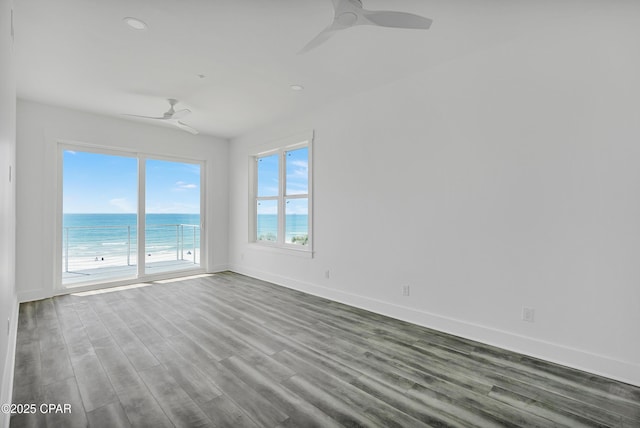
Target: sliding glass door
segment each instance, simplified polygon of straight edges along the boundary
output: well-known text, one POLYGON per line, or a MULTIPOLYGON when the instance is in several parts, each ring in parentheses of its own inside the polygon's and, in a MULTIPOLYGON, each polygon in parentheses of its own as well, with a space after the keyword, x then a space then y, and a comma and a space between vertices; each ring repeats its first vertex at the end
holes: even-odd
POLYGON ((63 287, 101 283, 111 283, 181 271, 198 270, 201 266, 202 168, 202 163, 159 159, 135 154, 86 151, 65 147, 61 149, 62 167, 62 226, 60 243, 61 283, 63 287))
POLYGON ((167 272, 200 266, 200 206, 200 184, 201 176, 200 165, 196 164, 151 159, 147 159, 146 163, 145 232, 145 267, 147 273, 167 272))

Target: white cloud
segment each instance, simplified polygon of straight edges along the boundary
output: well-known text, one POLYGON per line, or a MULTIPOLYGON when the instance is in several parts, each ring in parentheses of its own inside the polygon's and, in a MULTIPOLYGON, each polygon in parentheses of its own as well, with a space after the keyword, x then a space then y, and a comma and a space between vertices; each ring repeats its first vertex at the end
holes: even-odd
POLYGON ((177 181, 175 184, 177 190, 197 189, 198 188, 197 184, 189 183, 182 181, 177 181))
POLYGON ((114 198, 109 201, 109 204, 117 208, 123 212, 127 212, 128 213, 132 212, 136 212, 136 208, 125 198, 114 198))

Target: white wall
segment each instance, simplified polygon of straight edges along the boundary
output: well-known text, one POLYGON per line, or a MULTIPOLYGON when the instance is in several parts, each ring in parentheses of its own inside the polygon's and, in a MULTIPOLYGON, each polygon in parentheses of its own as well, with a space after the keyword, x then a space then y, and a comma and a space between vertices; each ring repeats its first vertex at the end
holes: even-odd
POLYGON ((615 8, 605 5, 559 27, 541 26, 539 34, 462 58, 308 114, 277 123, 230 142, 230 263, 234 270, 423 325, 640 385, 640 84, 640 35, 638 2, 617 2, 615 8), (258 144, 315 128, 315 258, 308 259, 271 252, 248 244, 248 201, 247 158, 258 144), (535 323, 525 323, 521 319, 523 305, 535 309, 535 323), (411 297, 402 297, 402 285, 411 285, 411 297), (330 280, 324 277, 325 268, 331 270, 330 280))
MULTIPOLYGON (((15 278, 15 239, 16 205, 15 161, 16 143, 16 91, 11 20, 13 2, 9 0, 0 0, 0 192, 0 404, 11 402, 12 393, 18 306, 17 304, 15 278), (13 178, 9 181, 9 171, 11 167, 13 178), (12 325, 7 326, 8 320, 12 325)), ((0 412, 0 427, 9 426, 9 415, 0 412)))
POLYGON ((56 249, 57 183, 57 142, 62 141, 92 144, 114 149, 135 150, 143 153, 182 157, 206 161, 207 175, 206 187, 207 195, 206 220, 208 271, 224 270, 227 266, 228 186, 228 141, 207 136, 194 136, 183 131, 149 125, 21 100, 18 100, 17 115, 18 164, 17 213, 17 266, 16 279, 20 301, 40 299, 54 294, 54 254, 56 249))

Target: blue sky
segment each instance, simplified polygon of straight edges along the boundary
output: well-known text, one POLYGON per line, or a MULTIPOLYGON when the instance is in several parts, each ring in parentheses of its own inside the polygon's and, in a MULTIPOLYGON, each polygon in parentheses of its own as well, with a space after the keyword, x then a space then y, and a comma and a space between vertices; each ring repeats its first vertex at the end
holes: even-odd
MULTIPOLYGON (((291 195, 308 194, 308 148, 304 148, 293 150, 286 152, 286 194, 291 195)), ((279 180, 278 164, 279 154, 263 157, 258 160, 258 196, 278 196, 279 180)), ((287 214, 308 214, 308 206, 307 199, 290 199, 287 204, 287 214)), ((261 201, 258 210, 258 214, 277 214, 277 203, 274 201, 261 201)))
MULTIPOLYGON (((63 159, 63 212, 68 213, 137 213, 137 158, 107 155, 76 151, 65 151, 63 159)), ((146 169, 146 213, 200 213, 200 165, 193 164, 154 160, 147 160, 146 169)))

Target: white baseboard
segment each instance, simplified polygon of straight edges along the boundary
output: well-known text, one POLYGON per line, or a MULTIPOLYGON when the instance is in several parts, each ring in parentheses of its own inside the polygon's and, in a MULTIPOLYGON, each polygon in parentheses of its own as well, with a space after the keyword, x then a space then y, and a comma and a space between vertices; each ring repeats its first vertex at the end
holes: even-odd
MULTIPOLYGON (((19 304, 16 302, 13 309, 11 317, 11 329, 9 335, 9 339, 3 374, 2 375, 2 383, 0 386, 0 404, 11 403, 12 401, 13 386, 14 380, 14 372, 17 337, 17 329, 19 309, 19 304)), ((0 427, 5 428, 9 428, 10 424, 10 414, 0 412, 0 427)))
POLYGON ((298 280, 284 276, 230 264, 229 270, 286 287, 349 305, 422 326, 526 355, 634 385, 640 386, 640 364, 617 360, 590 352, 509 332, 411 308, 393 304, 298 280))

